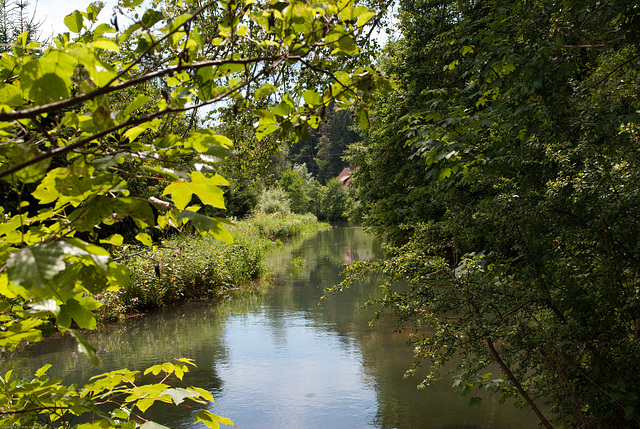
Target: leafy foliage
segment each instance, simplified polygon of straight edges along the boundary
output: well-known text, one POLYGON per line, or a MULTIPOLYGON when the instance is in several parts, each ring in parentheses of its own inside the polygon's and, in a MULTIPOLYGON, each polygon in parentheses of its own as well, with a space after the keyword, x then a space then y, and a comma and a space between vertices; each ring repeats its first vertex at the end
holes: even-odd
POLYGON ((291 212, 291 203, 288 196, 284 190, 276 186, 275 188, 264 190, 260 196, 258 204, 256 208, 258 213, 270 215, 271 214, 277 214, 286 215, 291 212))
MULTIPOLYGON (((136 421, 143 420, 142 427, 165 427, 161 425, 143 418, 142 414, 157 401, 186 407, 185 400, 203 405, 213 401, 212 395, 204 389, 189 387, 172 387, 181 384, 185 373, 189 372, 189 366, 195 366, 190 359, 178 359, 175 364, 170 362, 150 367, 143 374, 160 375, 161 380, 154 384, 137 384, 136 379, 140 371, 118 370, 92 377, 89 383, 79 388, 74 385, 68 387, 61 385, 60 381, 49 380, 46 373, 50 365, 40 368, 36 373, 36 378, 29 381, 12 380, 12 370, 0 378, 0 384, 3 390, 2 405, 4 412, 3 423, 13 425, 54 425, 58 427, 73 427, 75 419, 88 415, 94 420, 90 423, 83 423, 75 426, 80 428, 99 427, 110 427, 129 428, 136 427, 136 421), (40 414, 46 410, 50 410, 46 417, 40 414)), ((229 419, 217 416, 205 409, 201 409, 196 416, 196 421, 204 421, 208 428, 218 428, 220 424, 234 425, 229 419)))
MULTIPOLYGON (((491 2, 403 1, 400 16, 403 38, 391 43, 382 64, 399 86, 397 92, 380 99, 371 115, 372 126, 363 143, 350 146, 352 164, 360 167, 353 181, 360 200, 359 219, 390 244, 390 258, 370 266, 390 276, 381 304, 394 310, 401 323, 414 326, 415 365, 428 358, 434 373, 423 382, 429 383, 446 362, 459 358, 457 387, 485 387, 506 397, 515 395, 532 407, 546 427, 639 427, 638 326, 639 231, 638 217, 640 168, 638 127, 640 116, 638 5, 624 1, 601 4, 589 2, 491 2), (482 376, 491 364, 500 366, 504 375, 496 382, 482 376), (535 398, 548 402, 547 416, 536 406, 535 398), (408 282, 406 290, 398 286, 396 281, 408 282)), ((350 268, 352 279, 362 275, 365 263, 350 268)))
POLYGON ((327 227, 328 224, 318 223, 316 217, 309 213, 302 215, 296 214, 284 215, 280 212, 267 215, 257 215, 251 218, 250 222, 258 231, 261 236, 274 240, 289 239, 327 227))
MULTIPOLYGON (((386 79, 369 67, 333 73, 329 62, 359 53, 358 41, 376 12, 350 1, 317 3, 291 2, 218 1, 154 2, 141 12, 135 10, 141 1, 124 1, 117 13, 134 15, 134 22, 122 28, 122 16, 115 13, 110 24, 97 24, 103 3, 93 3, 84 11, 74 11, 63 19, 69 31, 56 37, 48 47, 30 40, 29 31, 20 34, 0 59, 0 177, 8 199, 0 229, 0 345, 7 353, 23 342, 37 341, 54 329, 70 333, 79 340, 79 347, 93 360, 97 360, 95 353, 74 328, 95 329, 96 294, 114 292, 129 282, 129 268, 114 261, 105 247, 118 248, 133 238, 110 232, 118 222, 133 222, 138 230, 135 239, 152 248, 155 234, 145 228, 181 228, 186 224, 221 241, 232 241, 223 221, 200 212, 204 204, 211 209, 225 209, 222 187, 229 183, 219 174, 221 162, 232 149, 232 140, 214 130, 197 128, 198 109, 223 103, 256 111, 255 134, 259 140, 280 138, 292 132, 303 137, 319 122, 316 112, 332 102, 364 110, 375 88, 387 86, 386 79), (304 89, 297 84, 296 73, 304 67, 325 78, 304 89)), ((62 388, 56 402, 43 402, 36 411, 55 417, 58 409, 75 415, 97 401, 102 393, 77 395, 72 388, 62 388)), ((127 376, 124 402, 143 411, 155 400, 182 402, 184 392, 164 393, 156 387, 144 394, 127 376)), ((0 396, 5 405, 0 413, 16 424, 33 420, 33 411, 21 401, 10 401, 5 390, 0 396)), ((203 411, 195 417, 211 428, 230 421, 203 411)), ((120 421, 105 417, 97 426, 121 425, 120 421)))
POLYGON ((139 246, 128 247, 122 257, 124 263, 131 273, 131 282, 117 291, 107 292, 100 297, 100 301, 105 304, 97 311, 102 320, 117 319, 127 314, 153 310, 195 299, 218 297, 232 288, 238 287, 242 284, 265 276, 268 272, 265 262, 265 255, 268 241, 261 237, 256 229, 247 220, 229 228, 233 238, 232 244, 216 240, 210 236, 201 237, 188 234, 176 235, 158 245, 153 245, 149 252, 141 251, 139 246))

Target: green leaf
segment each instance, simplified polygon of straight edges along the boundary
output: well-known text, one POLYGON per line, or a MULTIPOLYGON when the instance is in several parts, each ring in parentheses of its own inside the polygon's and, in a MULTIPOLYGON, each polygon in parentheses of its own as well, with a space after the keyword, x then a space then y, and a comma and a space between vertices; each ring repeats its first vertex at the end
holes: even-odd
POLYGON ((91 22, 96 22, 97 17, 100 12, 104 6, 106 4, 103 2, 95 2, 90 4, 87 8, 86 16, 84 13, 83 15, 87 17, 91 22))
POLYGON ((631 405, 630 406, 626 406, 624 409, 625 415, 625 419, 630 420, 631 420, 635 411, 635 407, 631 405))
POLYGON ((31 286, 38 288, 44 288, 53 277, 64 270, 66 266, 63 260, 64 256, 63 250, 58 243, 51 243, 30 247, 26 247, 11 255, 7 260, 7 266, 9 278, 14 284, 19 285, 31 286))
POLYGON ((96 329, 96 322, 94 314, 88 309, 83 306, 80 301, 79 301, 74 298, 70 298, 65 304, 60 307, 60 312, 57 319, 58 326, 63 329, 68 329, 71 325, 72 318, 81 329, 96 329))
POLYGON ((119 234, 114 234, 108 237, 109 238, 99 240, 100 243, 106 244, 110 244, 116 246, 122 246, 123 242, 123 236, 119 234))
POLYGON ((39 378, 44 376, 46 373, 52 366, 51 364, 46 364, 40 368, 36 371, 35 376, 39 378))
POLYGON ((100 360, 97 357, 95 348, 89 344, 83 335, 79 332, 74 329, 70 329, 69 331, 71 335, 75 338, 78 343, 78 349, 89 358, 92 363, 96 366, 100 364, 100 360))
POLYGON ((271 109, 272 114, 282 116, 287 116, 293 112, 293 108, 287 103, 283 101, 281 101, 276 107, 271 109))
POLYGON ((196 397, 200 395, 196 391, 189 390, 182 388, 171 388, 162 392, 160 395, 166 395, 171 398, 175 405, 178 405, 184 402, 185 397, 186 398, 196 397))
POLYGON ((39 328, 44 322, 44 320, 37 318, 29 318, 13 324, 6 330, 0 332, 0 347, 4 347, 8 351, 13 351, 21 341, 36 342, 42 340, 42 332, 39 328))
POLYGON ((448 168, 442 168, 444 169, 440 169, 438 175, 438 180, 441 181, 449 177, 452 173, 452 169, 448 168))
POLYGON ((26 63, 20 72, 20 80, 25 98, 30 98, 40 104, 46 104, 52 102, 59 101, 70 97, 71 83, 71 77, 74 73, 78 61, 72 56, 64 52, 58 51, 51 51, 47 55, 26 63))
POLYGON ((309 106, 313 106, 320 105, 322 102, 322 98, 320 94, 315 91, 311 90, 307 90, 302 93, 302 95, 305 101, 309 106))
POLYGON ((210 402, 215 402, 214 399, 213 395, 208 391, 202 388, 196 387, 191 387, 194 391, 198 393, 202 398, 210 402))
POLYGON ((91 46, 95 48, 103 49, 115 52, 119 52, 119 46, 111 39, 101 38, 91 43, 91 46))
POLYGON ((466 45, 462 47, 461 53, 463 56, 467 54, 468 53, 473 53, 474 51, 474 47, 472 46, 466 45))
POLYGON ((94 159, 91 163, 97 170, 104 170, 116 164, 122 161, 119 161, 127 155, 123 153, 117 153, 115 154, 106 156, 94 159))
POLYGON ((213 219, 209 217, 190 210, 184 210, 179 213, 177 218, 179 221, 185 219, 189 220, 196 227, 201 230, 207 231, 213 227, 215 223, 213 219))
POLYGON ((235 425, 230 419, 218 416, 206 410, 199 411, 194 420, 195 423, 202 421, 206 426, 212 429, 218 429, 220 426, 220 424, 235 426, 235 425))
POLYGON ((467 403, 468 408, 473 408, 481 405, 482 401, 482 398, 480 397, 473 397, 468 401, 468 405, 467 403))
POLYGON ((193 195, 197 195, 203 203, 219 208, 225 208, 223 196, 223 192, 217 185, 228 185, 228 183, 223 177, 216 174, 211 177, 207 177, 203 174, 198 172, 193 172, 189 174, 191 181, 175 181, 165 188, 163 195, 170 195, 176 206, 180 209, 184 209, 190 202, 193 195))
POLYGON ((131 273, 129 268, 125 265, 112 262, 109 265, 109 270, 107 274, 107 278, 112 286, 119 287, 125 287, 129 286, 131 273))
POLYGON ((13 107, 18 107, 23 105, 22 91, 17 87, 15 85, 2 83, 0 86, 0 104, 4 104, 13 107))
MULTIPOLYGON (((23 168, 11 177, 14 178, 24 183, 33 183, 42 180, 46 176, 46 171, 50 164, 50 160, 46 159, 40 162, 23 168)), ((12 148, 4 154, 9 158, 11 165, 15 166, 20 165, 44 153, 37 147, 30 145, 19 145, 19 146, 12 148)))
POLYGON ((277 87, 273 85, 268 83, 264 83, 254 92, 254 96, 258 99, 266 97, 276 92, 277 91, 277 87))
POLYGON ((344 36, 338 40, 338 43, 339 49, 343 51, 348 54, 353 54, 357 53, 358 49, 357 45, 353 37, 349 36, 344 36))
POLYGON ((128 104, 124 111, 124 116, 128 116, 136 110, 144 105, 148 102, 150 101, 150 97, 144 94, 139 94, 134 100, 134 101, 128 104))
POLYGON ((65 255, 71 255, 83 258, 85 260, 91 262, 100 269, 105 272, 107 271, 111 256, 109 252, 103 248, 94 244, 88 243, 76 238, 70 238, 59 242, 59 246, 62 248, 65 255))
POLYGON ((149 235, 145 233, 140 233, 135 236, 135 238, 147 247, 152 247, 153 245, 153 241, 150 235, 149 235))
POLYGON ((134 198, 128 197, 113 198, 104 196, 99 196, 87 203, 83 210, 75 210, 69 218, 75 223, 77 231, 91 231, 97 226, 108 218, 112 218, 112 220, 121 220, 129 216, 132 218, 138 227, 143 228, 155 225, 155 217, 152 208, 148 202, 134 198))
POLYGON ((225 154, 227 149, 233 146, 232 140, 224 136, 216 134, 210 131, 199 131, 191 134, 189 138, 185 143, 185 147, 193 147, 196 151, 209 154, 220 153, 220 149, 223 149, 225 154))
POLYGON ((211 218, 215 221, 214 225, 208 232, 213 235, 213 237, 229 244, 233 244, 233 237, 224 225, 225 223, 232 224, 232 223, 225 219, 217 218, 211 218))
POLYGON ((164 14, 160 11, 151 9, 147 9, 143 15, 142 22, 146 28, 150 28, 154 26, 158 22, 164 18, 164 14))
POLYGON ((70 31, 74 33, 78 33, 82 30, 83 26, 83 15, 77 10, 64 17, 64 23, 70 31))
POLYGON ((152 421, 147 421, 139 428, 142 429, 170 429, 170 428, 152 421))
POLYGON ((359 127, 363 130, 368 130, 369 126, 369 118, 368 113, 365 107, 362 107, 357 110, 356 115, 356 122, 359 127))

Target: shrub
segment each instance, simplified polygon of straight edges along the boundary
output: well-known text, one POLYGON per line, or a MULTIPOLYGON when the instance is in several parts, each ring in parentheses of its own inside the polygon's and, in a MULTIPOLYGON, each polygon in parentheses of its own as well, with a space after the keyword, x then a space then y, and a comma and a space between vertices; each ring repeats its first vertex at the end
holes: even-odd
POLYGON ((318 224, 316 216, 309 213, 303 215, 297 214, 290 214, 286 216, 277 213, 269 215, 256 215, 249 221, 257 230, 261 236, 272 240, 279 239, 289 239, 303 234, 312 231, 328 227, 328 224, 318 224))
POLYGON ((284 214, 288 214, 291 212, 290 205, 290 201, 286 193, 280 188, 273 188, 262 192, 257 207, 257 213, 270 214, 279 213, 284 214))
POLYGON ((215 297, 231 288, 266 275, 265 253, 269 242, 257 236, 257 229, 243 223, 239 226, 230 228, 234 241, 232 245, 216 240, 212 236, 180 235, 165 241, 159 246, 150 251, 128 258, 126 264, 131 272, 130 284, 120 288, 118 292, 110 292, 100 297, 103 306, 100 311, 103 320, 107 321, 120 317, 118 315, 147 311, 194 299, 215 297))

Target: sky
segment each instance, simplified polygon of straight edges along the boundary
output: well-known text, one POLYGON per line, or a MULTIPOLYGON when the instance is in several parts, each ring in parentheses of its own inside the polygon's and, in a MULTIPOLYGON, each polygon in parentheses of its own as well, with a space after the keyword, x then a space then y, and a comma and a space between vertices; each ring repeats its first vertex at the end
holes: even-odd
MULTIPOLYGON (((41 31, 44 38, 48 38, 49 36, 63 32, 68 31, 67 27, 64 24, 64 17, 75 10, 86 11, 86 8, 93 2, 90 0, 38 0, 36 10, 36 20, 42 22, 41 31)), ((101 22, 109 22, 113 6, 117 4, 117 0, 103 0, 106 4, 99 16, 101 22)), ((32 7, 36 6, 36 0, 29 0, 32 7)))

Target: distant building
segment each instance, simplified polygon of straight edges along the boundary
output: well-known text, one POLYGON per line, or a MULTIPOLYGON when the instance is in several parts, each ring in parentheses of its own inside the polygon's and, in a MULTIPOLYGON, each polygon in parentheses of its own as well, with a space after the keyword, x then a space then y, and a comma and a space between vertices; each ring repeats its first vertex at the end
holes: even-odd
MULTIPOLYGON (((348 168, 344 168, 337 178, 339 181, 343 183, 343 187, 346 188, 350 187, 351 183, 350 181, 351 177, 351 173, 352 169, 347 167, 348 168)), ((354 171, 357 171, 357 168, 355 168, 354 171)))

